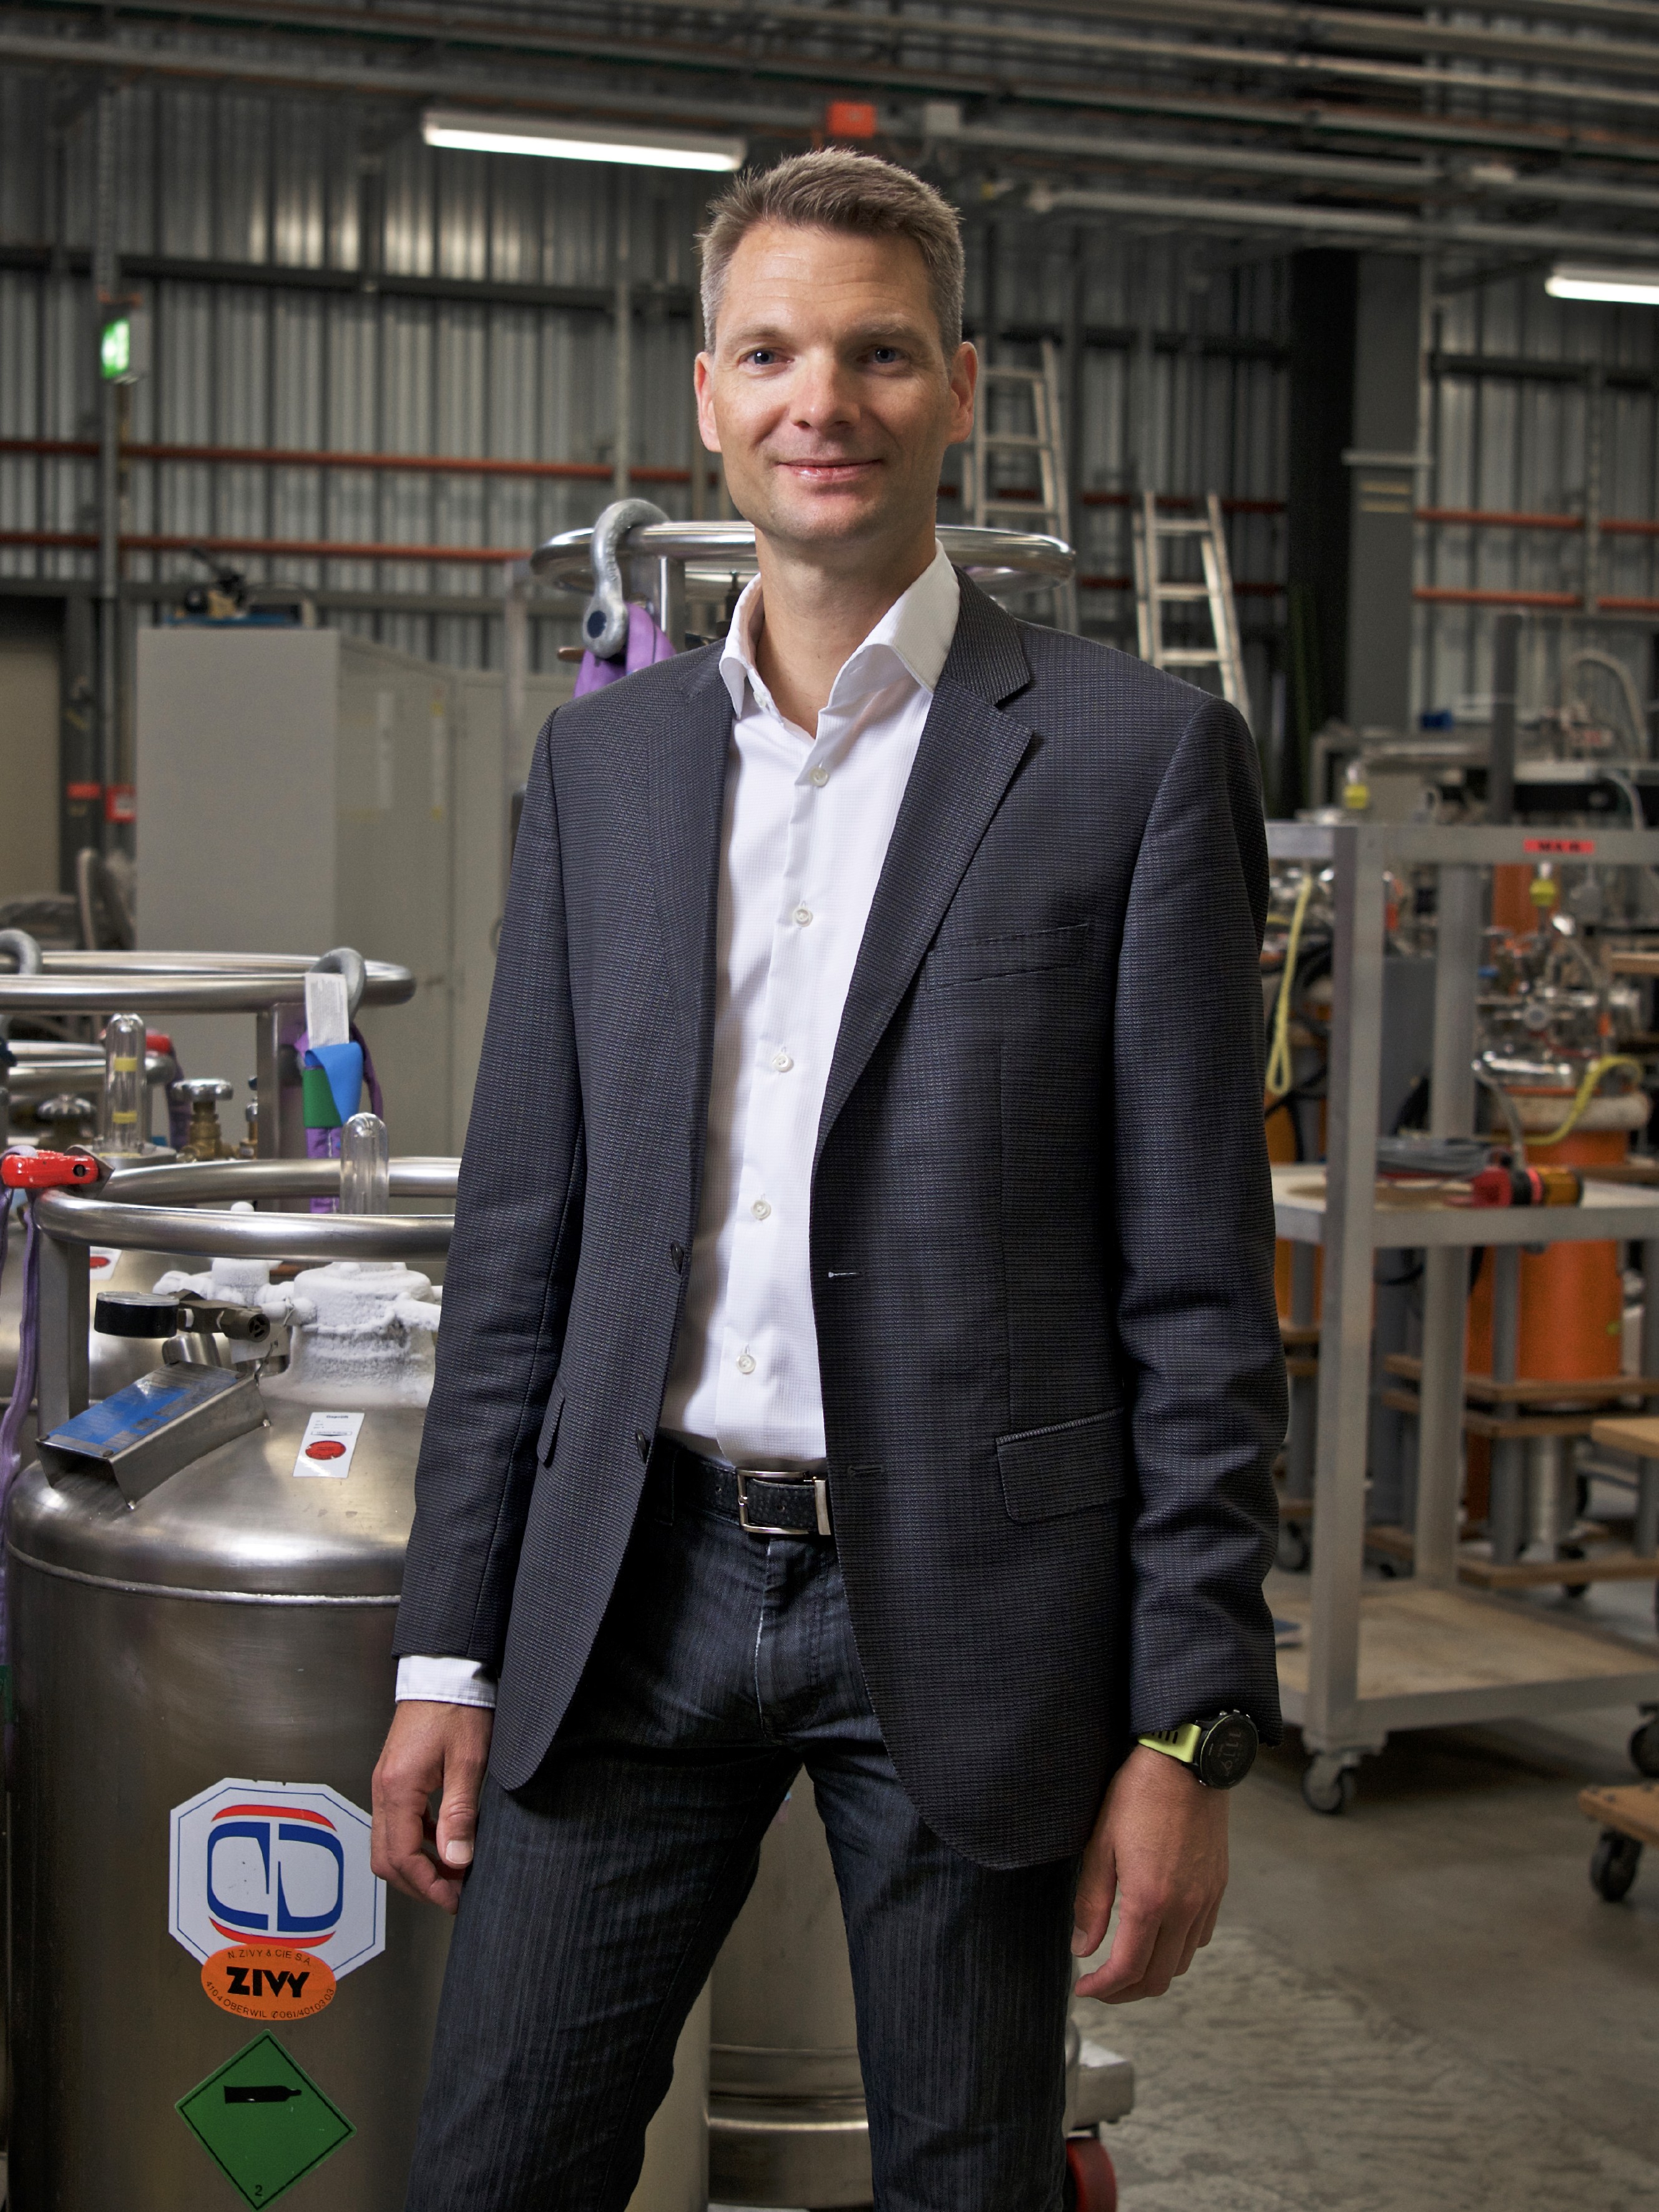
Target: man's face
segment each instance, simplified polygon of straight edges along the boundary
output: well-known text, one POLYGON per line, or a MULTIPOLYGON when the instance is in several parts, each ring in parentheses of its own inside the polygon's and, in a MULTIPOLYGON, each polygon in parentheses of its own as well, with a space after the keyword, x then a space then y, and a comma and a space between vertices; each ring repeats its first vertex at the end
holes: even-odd
POLYGON ((965 343, 953 362, 945 358, 920 252, 912 241, 766 222, 746 234, 731 259, 713 344, 696 362, 699 424, 705 446, 723 454, 730 494, 738 511, 777 546, 832 567, 905 545, 931 530, 943 451, 971 434, 977 357, 965 343))

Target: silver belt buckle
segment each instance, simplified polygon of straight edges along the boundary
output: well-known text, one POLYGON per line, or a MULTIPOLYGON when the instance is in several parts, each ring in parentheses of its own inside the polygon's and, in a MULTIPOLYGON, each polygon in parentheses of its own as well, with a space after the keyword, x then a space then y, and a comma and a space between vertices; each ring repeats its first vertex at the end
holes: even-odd
POLYGON ((757 1479, 792 1486, 802 1486, 809 1482, 813 1490, 817 1534, 828 1537, 833 1532, 830 1520, 827 1477, 823 1475, 806 1476, 755 1468, 736 1469, 740 1526, 748 1533, 791 1537, 799 1537, 812 1532, 803 1529, 758 1523, 748 1516, 748 1483, 757 1479))

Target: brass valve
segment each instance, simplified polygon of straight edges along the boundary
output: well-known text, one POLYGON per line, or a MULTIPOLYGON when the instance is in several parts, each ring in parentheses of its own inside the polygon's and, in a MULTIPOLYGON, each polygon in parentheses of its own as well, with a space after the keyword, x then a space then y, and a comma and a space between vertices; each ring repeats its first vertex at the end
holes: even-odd
POLYGON ((170 1087, 169 1096, 175 1101, 189 1103, 190 1121, 185 1140, 179 1152, 179 1158, 208 1161, 234 1157, 224 1142, 218 1114, 218 1101, 233 1096, 233 1085, 218 1078, 191 1078, 177 1079, 170 1087))

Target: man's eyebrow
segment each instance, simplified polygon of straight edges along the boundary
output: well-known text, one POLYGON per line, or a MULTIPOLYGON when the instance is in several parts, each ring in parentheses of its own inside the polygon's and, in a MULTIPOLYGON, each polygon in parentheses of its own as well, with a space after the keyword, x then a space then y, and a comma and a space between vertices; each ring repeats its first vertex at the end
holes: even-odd
MULTIPOLYGON (((859 351, 875 345, 899 344, 914 349, 925 349, 929 341, 926 327, 919 323, 884 320, 856 326, 849 331, 838 334, 838 342, 859 351)), ((798 341, 786 330, 763 321, 740 326, 730 332, 728 342, 739 349, 757 346, 777 345, 790 346, 798 341)))

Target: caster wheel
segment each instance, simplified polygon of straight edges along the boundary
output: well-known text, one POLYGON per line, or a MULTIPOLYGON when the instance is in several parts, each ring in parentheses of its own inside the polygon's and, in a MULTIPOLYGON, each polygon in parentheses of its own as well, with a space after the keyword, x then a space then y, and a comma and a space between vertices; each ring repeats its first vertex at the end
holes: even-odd
POLYGON ((1283 1572, 1299 1573, 1306 1571, 1311 1561, 1311 1547, 1305 1528, 1298 1522, 1281 1521, 1277 1540, 1276 1565, 1283 1572))
POLYGON ((1379 1575, 1382 1578, 1391 1581, 1402 1578, 1401 1565, 1396 1560, 1386 1556, 1379 1559, 1377 1563, 1379 1575))
POLYGON ((1118 2200, 1116 2172, 1106 2150, 1092 2135, 1069 2137, 1066 2143, 1067 2168, 1064 2195, 1065 2212, 1117 2212, 1118 2200))
POLYGON ((1638 1772, 1650 1778, 1659 1779, 1659 1714, 1645 1718, 1633 1733, 1629 1741, 1629 1756, 1638 1772))
POLYGON ((1593 1851, 1589 1869, 1591 1885, 1603 1899, 1612 1904, 1623 1900, 1632 1887, 1641 1859, 1642 1844, 1612 1830, 1603 1831, 1593 1851))
POLYGON ((1301 1780, 1301 1795, 1310 1809, 1323 1815, 1335 1817, 1347 1811, 1357 1792, 1357 1777, 1353 1767, 1341 1767, 1334 1774, 1321 1771, 1323 1762, 1316 1759, 1305 1770, 1301 1780))
MULTIPOLYGON (((1590 1586, 1586 1583, 1565 1583, 1562 1586, 1565 1596, 1574 1599, 1582 1599, 1587 1595, 1590 1586)), ((1582 1559, 1584 1556, 1583 1546, 1570 1544, 1561 1547, 1559 1556, 1564 1562, 1582 1559)))

